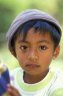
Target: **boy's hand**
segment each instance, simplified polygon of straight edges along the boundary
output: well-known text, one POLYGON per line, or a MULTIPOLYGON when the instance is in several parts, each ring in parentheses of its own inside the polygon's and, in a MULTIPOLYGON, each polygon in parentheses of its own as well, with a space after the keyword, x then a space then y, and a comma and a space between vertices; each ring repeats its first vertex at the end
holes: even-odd
POLYGON ((9 95, 10 96, 21 96, 18 91, 17 89, 10 85, 6 86, 8 87, 7 91, 9 95))

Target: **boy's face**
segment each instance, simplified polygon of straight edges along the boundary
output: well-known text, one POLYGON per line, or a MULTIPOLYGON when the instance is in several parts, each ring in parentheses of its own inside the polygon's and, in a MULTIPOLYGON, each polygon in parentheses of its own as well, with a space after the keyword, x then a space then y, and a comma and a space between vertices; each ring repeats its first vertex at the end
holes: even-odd
POLYGON ((57 56, 58 52, 59 52, 59 48, 56 48, 54 51, 54 44, 50 36, 50 34, 41 34, 38 32, 34 33, 34 29, 32 28, 28 31, 27 36, 24 42, 23 41, 23 35, 22 35, 19 37, 17 39, 15 43, 15 47, 16 57, 20 65, 24 70, 25 72, 31 75, 35 75, 42 74, 42 73, 47 71, 51 62, 52 59, 57 56))

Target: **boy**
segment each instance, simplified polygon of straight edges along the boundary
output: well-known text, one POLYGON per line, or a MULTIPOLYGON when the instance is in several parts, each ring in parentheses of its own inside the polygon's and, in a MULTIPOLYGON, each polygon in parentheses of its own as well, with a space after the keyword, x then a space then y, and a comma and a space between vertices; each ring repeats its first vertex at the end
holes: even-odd
POLYGON ((50 62, 51 64, 52 59, 54 59, 58 56, 60 49, 60 45, 59 45, 61 37, 61 30, 60 26, 56 20, 52 17, 46 13, 43 12, 35 9, 31 9, 24 12, 17 16, 11 25, 7 34, 8 44, 10 52, 15 56, 18 61, 21 68, 16 68, 12 73, 14 79, 12 83, 12 85, 7 85, 8 89, 7 91, 10 96, 63 96, 63 78, 62 73, 58 71, 56 72, 50 68, 49 69, 50 62), (61 83, 60 81, 61 79, 61 83))

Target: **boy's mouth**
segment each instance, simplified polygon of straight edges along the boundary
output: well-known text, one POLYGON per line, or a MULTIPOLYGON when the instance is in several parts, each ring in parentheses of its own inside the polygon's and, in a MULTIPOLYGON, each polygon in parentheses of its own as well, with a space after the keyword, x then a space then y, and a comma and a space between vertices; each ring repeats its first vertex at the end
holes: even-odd
POLYGON ((28 68, 32 68, 30 69, 34 68, 32 69, 40 67, 40 65, 36 64, 26 64, 27 69, 28 68))

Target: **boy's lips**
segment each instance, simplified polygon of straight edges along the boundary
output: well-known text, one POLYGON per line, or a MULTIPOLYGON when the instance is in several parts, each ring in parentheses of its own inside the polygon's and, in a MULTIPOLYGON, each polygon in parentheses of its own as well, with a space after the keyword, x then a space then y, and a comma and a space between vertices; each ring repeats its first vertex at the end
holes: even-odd
POLYGON ((26 67, 31 68, 37 68, 41 66, 37 64, 32 64, 34 63, 30 64, 26 64, 26 67))

